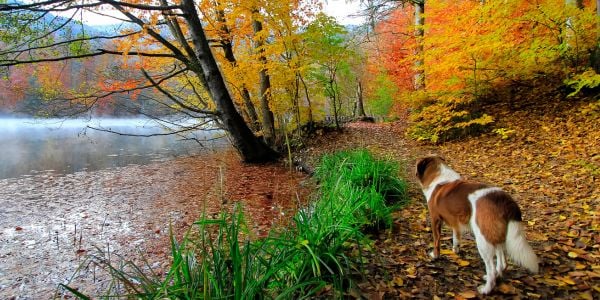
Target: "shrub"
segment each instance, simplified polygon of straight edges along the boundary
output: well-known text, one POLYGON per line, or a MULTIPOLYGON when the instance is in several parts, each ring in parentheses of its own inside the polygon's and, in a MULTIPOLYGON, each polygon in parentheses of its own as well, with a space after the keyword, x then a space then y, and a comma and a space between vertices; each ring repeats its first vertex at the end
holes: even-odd
POLYGON ((479 133, 489 129, 489 125, 494 121, 492 116, 485 114, 478 114, 465 110, 452 108, 454 105, 447 103, 437 103, 426 107, 415 113, 411 117, 412 124, 408 131, 410 137, 420 141, 428 141, 435 143, 479 133))

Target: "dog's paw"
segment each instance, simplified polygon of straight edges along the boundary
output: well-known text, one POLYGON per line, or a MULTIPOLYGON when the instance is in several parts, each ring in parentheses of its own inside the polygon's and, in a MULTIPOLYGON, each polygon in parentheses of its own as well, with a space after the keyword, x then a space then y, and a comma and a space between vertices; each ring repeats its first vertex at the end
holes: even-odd
POLYGON ((478 287, 478 292, 483 295, 486 295, 490 293, 493 287, 494 286, 489 286, 486 284, 487 285, 482 285, 478 287))
POLYGON ((433 259, 434 259, 434 260, 438 258, 439 257, 435 255, 434 251, 430 251, 432 252, 429 252, 429 256, 433 259))
POLYGON ((452 249, 455 254, 459 254, 460 252, 460 248, 458 246, 454 246, 452 249))

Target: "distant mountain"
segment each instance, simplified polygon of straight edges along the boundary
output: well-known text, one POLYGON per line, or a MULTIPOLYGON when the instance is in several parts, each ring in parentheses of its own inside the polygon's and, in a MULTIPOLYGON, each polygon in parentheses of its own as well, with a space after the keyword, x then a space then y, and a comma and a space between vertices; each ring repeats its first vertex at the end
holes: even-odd
MULTIPOLYGON (((57 15, 52 13, 46 14, 42 12, 28 12, 29 15, 36 17, 42 17, 39 22, 29 25, 39 30, 49 31, 48 29, 53 28, 62 27, 56 32, 58 36, 70 37, 68 36, 77 36, 83 33, 89 36, 103 34, 110 34, 128 27, 133 27, 129 24, 92 25, 88 25, 81 21, 81 16, 77 15, 66 26, 62 25, 70 19, 68 17, 57 15)), ((17 0, 8 0, 4 3, 8 5, 14 4, 12 5, 29 4, 25 2, 17 0)), ((3 0, 0 0, 0 5, 2 5, 3 0)), ((84 22, 85 20, 85 14, 84 16, 84 22)))

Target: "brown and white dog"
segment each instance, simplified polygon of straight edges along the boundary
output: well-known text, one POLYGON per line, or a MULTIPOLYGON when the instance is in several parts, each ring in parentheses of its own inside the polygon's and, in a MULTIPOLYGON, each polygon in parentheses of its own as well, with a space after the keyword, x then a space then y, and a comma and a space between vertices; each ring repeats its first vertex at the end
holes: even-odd
POLYGON ((538 259, 526 239, 521 222, 521 212, 518 206, 508 193, 496 187, 492 187, 479 183, 463 180, 460 175, 446 165, 444 160, 438 156, 427 156, 417 161, 416 168, 416 175, 421 185, 428 204, 431 220, 434 243, 434 247, 430 255, 435 259, 440 255, 440 243, 441 227, 444 222, 453 229, 453 251, 458 254, 459 248, 460 234, 468 229, 474 234, 478 250, 485 264, 486 270, 486 283, 477 289, 482 294, 489 294, 494 287, 496 278, 501 276, 506 267, 504 248, 513 261, 534 273, 538 273, 538 259), (494 268, 494 256, 496 256, 496 265, 494 268))

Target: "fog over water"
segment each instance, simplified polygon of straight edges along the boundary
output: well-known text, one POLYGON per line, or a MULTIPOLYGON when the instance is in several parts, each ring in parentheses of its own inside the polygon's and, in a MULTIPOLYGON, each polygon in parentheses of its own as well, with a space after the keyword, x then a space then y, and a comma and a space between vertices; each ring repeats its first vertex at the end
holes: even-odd
POLYGON ((101 128, 128 134, 161 134, 169 131, 149 119, 94 119, 90 120, 76 119, 52 119, 2 118, 0 122, 0 179, 31 175, 41 172, 50 172, 64 174, 85 170, 96 170, 133 164, 145 164, 157 161, 161 161, 176 157, 196 154, 208 150, 194 140, 185 140, 185 138, 197 138, 206 148, 223 147, 228 143, 225 139, 206 141, 223 134, 222 132, 208 131, 196 131, 186 136, 168 135, 145 137, 129 136, 95 130, 87 127, 101 128))

